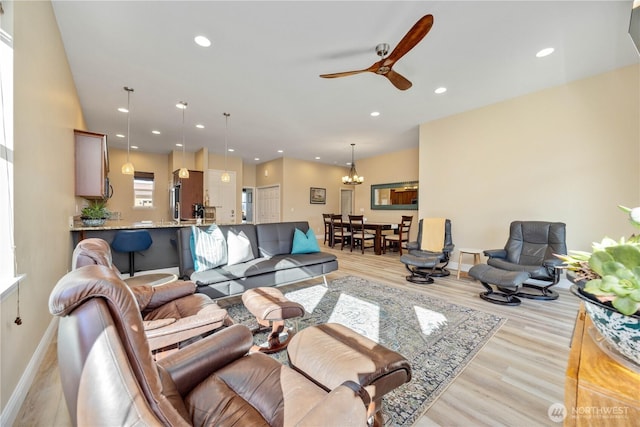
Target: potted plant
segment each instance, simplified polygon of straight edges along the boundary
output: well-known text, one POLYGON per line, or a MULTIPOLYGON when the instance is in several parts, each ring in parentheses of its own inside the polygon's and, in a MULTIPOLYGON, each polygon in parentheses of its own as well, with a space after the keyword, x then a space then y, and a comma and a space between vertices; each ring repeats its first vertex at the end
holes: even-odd
MULTIPOLYGON (((555 255, 564 261, 564 268, 570 271, 576 284, 570 290, 585 302, 585 307, 598 331, 615 350, 638 365, 640 370, 640 236, 632 235, 629 239, 622 238, 617 241, 606 237, 599 243, 593 243, 593 253, 578 251, 569 251, 569 255, 555 255)), ((640 207, 632 209, 620 206, 623 211, 629 214, 630 220, 633 225, 640 228, 640 207)))
POLYGON ((107 200, 91 200, 88 206, 84 207, 81 212, 81 218, 83 225, 88 226, 99 226, 104 225, 105 221, 109 217, 110 213, 106 207, 107 200))

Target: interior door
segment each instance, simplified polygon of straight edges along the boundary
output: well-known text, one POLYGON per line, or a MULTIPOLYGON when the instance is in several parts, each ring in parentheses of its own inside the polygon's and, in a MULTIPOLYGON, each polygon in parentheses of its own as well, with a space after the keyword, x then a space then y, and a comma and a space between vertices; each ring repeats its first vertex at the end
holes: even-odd
POLYGON ((275 185, 277 186, 263 187, 256 188, 255 209, 255 213, 256 223, 272 223, 280 221, 280 185, 275 185))
POLYGON ((232 224, 236 223, 236 171, 230 171, 226 172, 230 175, 230 182, 226 183, 222 183, 221 176, 224 171, 220 170, 210 169, 207 172, 207 187, 210 198, 209 204, 216 207, 216 223, 221 224, 232 224))

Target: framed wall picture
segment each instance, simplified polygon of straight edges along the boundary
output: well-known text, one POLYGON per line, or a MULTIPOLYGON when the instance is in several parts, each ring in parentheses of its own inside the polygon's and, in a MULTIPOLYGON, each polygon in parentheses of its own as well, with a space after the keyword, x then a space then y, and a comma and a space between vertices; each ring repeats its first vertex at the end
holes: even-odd
POLYGON ((313 204, 325 204, 326 202, 326 190, 325 188, 321 188, 311 187, 310 190, 310 203, 313 204))

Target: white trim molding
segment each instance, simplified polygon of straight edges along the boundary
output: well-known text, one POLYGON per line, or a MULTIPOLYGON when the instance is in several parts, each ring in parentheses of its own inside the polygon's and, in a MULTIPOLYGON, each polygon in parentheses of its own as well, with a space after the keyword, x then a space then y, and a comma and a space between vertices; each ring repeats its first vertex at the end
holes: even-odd
POLYGON ((0 416, 0 425, 5 426, 9 426, 13 425, 20 410, 32 385, 36 375, 52 340, 57 331, 58 321, 58 317, 53 317, 47 329, 30 360, 17 385, 10 397, 5 407, 0 416))

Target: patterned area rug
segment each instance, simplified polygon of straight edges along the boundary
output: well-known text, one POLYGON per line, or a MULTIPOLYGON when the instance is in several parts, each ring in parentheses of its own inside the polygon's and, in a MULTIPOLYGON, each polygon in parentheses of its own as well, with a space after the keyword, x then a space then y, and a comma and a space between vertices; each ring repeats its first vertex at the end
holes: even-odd
MULTIPOLYGON (((330 282, 328 288, 318 285, 291 291, 282 290, 286 297, 303 305, 307 313, 298 323, 299 329, 318 324, 331 322, 340 323, 401 354, 409 361, 412 367, 412 380, 384 397, 385 426, 410 426, 419 418, 467 365, 475 355, 502 325, 505 319, 490 314, 454 304, 405 289, 400 289, 353 276, 348 276, 330 282)), ((257 325, 254 317, 240 303, 226 308, 236 322, 252 327, 257 325)), ((259 345, 265 342, 267 333, 255 335, 255 343, 259 345)), ((273 356, 286 364, 286 350, 273 356)))

